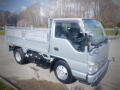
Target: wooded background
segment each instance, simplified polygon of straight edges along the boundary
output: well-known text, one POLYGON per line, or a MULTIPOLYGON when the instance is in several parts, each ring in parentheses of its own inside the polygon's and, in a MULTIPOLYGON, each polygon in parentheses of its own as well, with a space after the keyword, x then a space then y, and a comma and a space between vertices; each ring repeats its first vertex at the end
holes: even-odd
POLYGON ((105 27, 115 27, 120 25, 120 7, 117 5, 111 0, 48 0, 44 4, 42 0, 38 3, 38 2, 35 3, 31 6, 26 8, 18 13, 14 12, 6 11, 0 11, 0 26, 7 24, 20 26, 24 26, 29 27, 29 26, 40 27, 47 27, 48 18, 77 18, 93 18, 99 20, 103 23, 105 27))

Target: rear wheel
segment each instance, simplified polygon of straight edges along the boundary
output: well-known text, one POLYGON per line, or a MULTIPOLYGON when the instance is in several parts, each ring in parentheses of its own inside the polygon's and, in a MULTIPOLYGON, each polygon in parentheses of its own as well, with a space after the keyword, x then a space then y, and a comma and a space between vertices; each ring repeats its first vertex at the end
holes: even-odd
POLYGON ((27 64, 28 62, 29 61, 25 58, 25 54, 21 48, 17 48, 19 49, 16 49, 13 51, 14 55, 14 57, 17 63, 20 64, 27 64))
POLYGON ((76 81, 74 77, 73 77, 70 69, 67 63, 61 60, 60 60, 55 63, 54 72, 58 80, 62 82, 63 83, 68 84, 72 83, 76 81))

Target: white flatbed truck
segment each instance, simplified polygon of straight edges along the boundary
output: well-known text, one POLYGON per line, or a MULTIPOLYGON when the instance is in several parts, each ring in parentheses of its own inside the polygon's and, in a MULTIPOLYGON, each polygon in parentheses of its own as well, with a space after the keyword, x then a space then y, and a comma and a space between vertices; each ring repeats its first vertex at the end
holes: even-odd
POLYGON ((50 65, 50 71, 54 70, 56 78, 63 83, 68 84, 73 82, 77 80, 86 82, 88 84, 93 85, 97 85, 103 77, 105 74, 108 68, 109 63, 108 56, 108 42, 104 29, 102 25, 99 21, 93 19, 73 18, 56 18, 54 19, 49 19, 48 22, 48 28, 36 28, 18 27, 6 26, 5 31, 6 40, 8 44, 10 52, 11 51, 13 51, 14 56, 17 63, 22 64, 26 64, 30 62, 30 59, 35 60, 39 65, 43 62, 49 63, 50 65))

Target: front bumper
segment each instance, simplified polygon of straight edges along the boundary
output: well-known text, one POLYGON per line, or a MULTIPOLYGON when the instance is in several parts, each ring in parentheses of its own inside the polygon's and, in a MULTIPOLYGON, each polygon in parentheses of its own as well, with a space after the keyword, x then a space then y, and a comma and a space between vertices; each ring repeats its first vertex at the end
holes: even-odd
POLYGON ((92 85, 94 86, 98 84, 102 79, 105 75, 108 69, 109 64, 109 60, 106 60, 106 63, 100 68, 101 69, 97 71, 99 72, 94 73, 96 74, 90 75, 88 73, 87 78, 87 82, 92 85))
MULTIPOLYGON (((96 73, 91 75, 89 73, 86 77, 86 80, 82 80, 83 81, 88 84, 93 85, 91 86, 96 86, 102 79, 105 75, 108 69, 109 64, 109 60, 106 60, 106 62, 96 73)), ((81 81, 81 80, 80 80, 80 81, 81 81)))

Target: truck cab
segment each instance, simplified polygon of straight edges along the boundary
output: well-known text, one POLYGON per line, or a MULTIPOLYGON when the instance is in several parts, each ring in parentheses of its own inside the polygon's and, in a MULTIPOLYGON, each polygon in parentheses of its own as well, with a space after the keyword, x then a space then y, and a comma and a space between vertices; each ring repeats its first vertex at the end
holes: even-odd
MULTIPOLYGON (((108 59, 108 43, 107 38, 102 25, 99 21, 91 19, 83 19, 79 18, 74 19, 72 18, 69 18, 65 19, 54 19, 52 20, 50 44, 50 55, 53 57, 60 58, 58 59, 63 60, 68 64, 71 74, 76 79, 87 82, 89 84, 95 85, 96 84, 102 79, 106 72, 108 67, 109 62, 108 59)), ((56 73, 57 77, 60 81, 64 82, 68 82, 66 81, 65 81, 65 77, 69 76, 69 71, 67 71, 66 66, 65 67, 61 65, 60 65, 56 67, 56 73), (63 74, 64 72, 64 75, 60 75, 63 74)))

